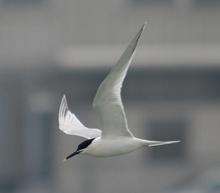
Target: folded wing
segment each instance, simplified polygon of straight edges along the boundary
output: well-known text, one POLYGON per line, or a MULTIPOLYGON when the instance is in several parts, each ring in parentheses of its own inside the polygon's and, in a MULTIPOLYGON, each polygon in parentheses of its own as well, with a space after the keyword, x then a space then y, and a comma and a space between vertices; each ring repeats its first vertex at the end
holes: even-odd
POLYGON ((65 95, 64 95, 61 102, 59 110, 59 119, 58 117, 59 123, 59 129, 65 133, 71 135, 75 135, 83 137, 89 139, 99 137, 101 136, 101 130, 93 128, 89 128, 85 127, 69 109, 67 103, 65 95))
POLYGON ((144 24, 141 28, 137 34, 132 40, 121 57, 118 62, 113 68, 101 84, 98 89, 95 97, 93 103, 93 107, 98 114, 103 131, 102 134, 103 137, 118 136, 133 136, 131 132, 129 131, 127 121, 122 102, 121 97, 121 88, 128 69, 131 62, 134 56, 135 49, 137 45, 139 39, 144 29, 146 24, 144 24))

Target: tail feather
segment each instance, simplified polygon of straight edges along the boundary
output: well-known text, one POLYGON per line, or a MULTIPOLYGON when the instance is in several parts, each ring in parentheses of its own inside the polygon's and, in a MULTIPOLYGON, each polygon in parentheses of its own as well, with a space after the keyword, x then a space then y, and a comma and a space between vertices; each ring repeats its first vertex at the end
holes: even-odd
POLYGON ((173 141, 150 141, 148 145, 149 147, 153 147, 158 146, 172 144, 181 142, 179 141, 181 140, 177 140, 173 141))

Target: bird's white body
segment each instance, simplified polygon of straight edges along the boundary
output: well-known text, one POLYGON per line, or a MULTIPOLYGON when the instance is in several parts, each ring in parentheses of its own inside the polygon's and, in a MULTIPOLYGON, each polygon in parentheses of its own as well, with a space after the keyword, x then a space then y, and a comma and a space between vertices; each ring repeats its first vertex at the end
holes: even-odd
POLYGON ((165 142, 161 141, 152 141, 140 139, 135 137, 129 129, 124 109, 121 98, 121 88, 128 69, 131 62, 134 56, 135 50, 139 39, 146 25, 146 22, 141 28, 136 35, 132 40, 116 64, 101 84, 98 89, 93 101, 93 107, 98 116, 101 130, 96 128, 88 128, 83 125, 73 113, 69 110, 66 99, 65 95, 63 96, 60 107, 59 112, 59 128, 65 133, 71 135, 77 135, 88 139, 83 142, 78 146, 77 150, 67 157, 66 160, 73 156, 80 153, 87 154, 100 157, 103 157, 119 155, 131 152, 143 146, 156 146, 175 143, 180 141, 169 141, 165 142))
POLYGON ((126 137, 103 139, 100 137, 99 137, 94 140, 93 141, 82 153, 99 157, 104 157, 120 155, 128 153, 133 151, 137 149, 143 147, 141 146, 147 145, 146 141, 133 137, 126 137))

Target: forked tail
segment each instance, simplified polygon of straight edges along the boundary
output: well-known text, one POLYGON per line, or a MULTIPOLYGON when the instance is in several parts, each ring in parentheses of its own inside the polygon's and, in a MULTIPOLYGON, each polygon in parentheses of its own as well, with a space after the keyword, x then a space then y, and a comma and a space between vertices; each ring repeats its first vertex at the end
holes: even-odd
POLYGON ((181 142, 179 141, 181 140, 176 140, 174 141, 147 141, 147 145, 150 147, 158 146, 172 144, 181 142))

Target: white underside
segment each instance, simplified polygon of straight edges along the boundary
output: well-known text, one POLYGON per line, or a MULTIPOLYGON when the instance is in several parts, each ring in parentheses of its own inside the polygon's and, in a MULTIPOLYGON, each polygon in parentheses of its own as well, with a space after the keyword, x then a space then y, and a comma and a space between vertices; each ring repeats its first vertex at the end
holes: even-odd
POLYGON ((103 157, 114 156, 128 153, 133 151, 143 146, 144 145, 146 145, 143 140, 133 137, 129 137, 111 138, 107 139, 105 138, 103 139, 99 137, 94 140, 91 145, 88 146, 82 153, 99 157, 103 157))
POLYGON ((97 137, 84 151, 83 149, 82 153, 94 156, 101 157, 107 157, 120 155, 128 153, 133 151, 144 146, 152 147, 157 146, 172 144, 180 142, 181 141, 156 141, 144 140, 139 138, 133 137, 119 137, 105 138, 97 137))

